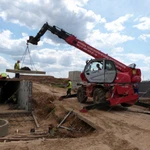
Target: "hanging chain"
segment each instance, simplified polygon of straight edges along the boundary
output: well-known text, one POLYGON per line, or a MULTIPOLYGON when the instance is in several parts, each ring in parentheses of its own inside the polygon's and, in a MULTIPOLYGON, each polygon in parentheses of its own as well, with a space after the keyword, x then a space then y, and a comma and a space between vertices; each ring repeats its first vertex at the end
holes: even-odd
POLYGON ((36 69, 33 62, 30 52, 29 47, 27 42, 27 46, 23 55, 21 59, 21 66, 23 66, 26 55, 29 55, 30 62, 31 68, 31 70, 35 70, 33 69, 37 70, 36 69))

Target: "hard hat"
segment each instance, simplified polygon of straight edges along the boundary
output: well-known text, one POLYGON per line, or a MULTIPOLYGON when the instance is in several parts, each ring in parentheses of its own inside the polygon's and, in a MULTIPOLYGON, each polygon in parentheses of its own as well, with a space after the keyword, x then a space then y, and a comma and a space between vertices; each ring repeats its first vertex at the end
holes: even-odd
POLYGON ((70 81, 70 78, 67 79, 70 81))

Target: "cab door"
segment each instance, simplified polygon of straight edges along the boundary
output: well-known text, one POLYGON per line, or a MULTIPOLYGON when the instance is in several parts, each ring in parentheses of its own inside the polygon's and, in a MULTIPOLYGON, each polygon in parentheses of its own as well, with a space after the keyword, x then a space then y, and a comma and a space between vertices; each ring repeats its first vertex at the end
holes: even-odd
POLYGON ((100 60, 102 61, 94 61, 87 64, 85 68, 84 73, 86 77, 86 78, 89 82, 98 83, 104 83, 105 79, 104 76, 105 76, 103 64, 105 63, 103 61, 105 60, 100 60), (100 69, 97 67, 99 64, 100 69))
POLYGON ((104 75, 104 83, 111 83, 115 80, 117 73, 117 72, 114 62, 110 60, 105 60, 105 64, 104 75))

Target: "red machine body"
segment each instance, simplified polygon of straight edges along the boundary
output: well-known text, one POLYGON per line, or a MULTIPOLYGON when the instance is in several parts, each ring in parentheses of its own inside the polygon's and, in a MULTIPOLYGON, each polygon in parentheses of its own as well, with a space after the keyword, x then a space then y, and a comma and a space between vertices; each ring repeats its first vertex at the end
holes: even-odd
POLYGON ((97 103, 105 101, 110 101, 111 106, 117 105, 120 104, 124 106, 129 106, 133 104, 137 101, 138 97, 138 95, 134 90, 134 85, 135 83, 139 83, 141 80, 141 70, 137 68, 135 68, 136 65, 134 64, 127 66, 124 64, 106 54, 101 51, 78 39, 73 35, 55 26, 51 26, 47 23, 45 23, 35 37, 31 36, 30 36, 28 41, 26 42, 31 43, 37 45, 41 38, 48 29, 51 32, 64 40, 69 44, 77 48, 95 58, 87 63, 84 70, 81 74, 80 76, 83 82, 79 88, 77 94, 78 101, 82 103, 86 101, 88 97, 93 97, 94 103, 97 103), (95 72, 93 73, 91 69, 89 72, 88 68, 95 63, 99 63, 104 66, 101 73, 97 74, 97 76, 94 76, 95 72), (107 72, 106 67, 110 64, 113 69, 108 71, 107 72))

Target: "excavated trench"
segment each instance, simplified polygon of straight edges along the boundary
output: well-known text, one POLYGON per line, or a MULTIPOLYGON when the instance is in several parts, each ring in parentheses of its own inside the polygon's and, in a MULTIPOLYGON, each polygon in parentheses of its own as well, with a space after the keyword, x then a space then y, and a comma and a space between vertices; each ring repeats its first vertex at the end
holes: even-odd
POLYGON ((0 119, 7 121, 7 134, 2 135, 0 138, 1 142, 5 141, 28 140, 32 140, 40 138, 68 138, 66 137, 72 138, 76 138, 84 136, 90 135, 95 129, 87 123, 81 119, 73 112, 68 115, 69 111, 61 107, 56 105, 53 102, 58 98, 52 94, 51 94, 40 91, 34 91, 34 87, 32 90, 32 86, 31 82, 18 80, 7 80, 0 82, 1 91, 0 98, 0 119), (17 103, 15 105, 13 101, 8 101, 9 98, 17 91, 17 103), (32 96, 32 99, 29 97, 32 96), (33 113, 34 110, 34 115, 33 113))
POLYGON ((3 104, 8 102, 12 100, 9 100, 9 99, 14 93, 18 94, 19 84, 20 86, 20 81, 14 81, 16 80, 11 81, 7 80, 4 80, 0 81, 0 104, 3 104))
POLYGON ((39 113, 40 111, 35 114, 34 117, 32 112, 12 112, 14 111, 7 113, 0 113, 0 116, 1 120, 5 120, 7 123, 7 130, 5 126, 4 128, 6 129, 7 134, 3 134, 0 138, 0 142, 9 141, 32 140, 40 138, 77 138, 85 136, 92 134, 95 129, 87 123, 80 119, 78 117, 73 111, 67 111, 64 109, 60 108, 56 108, 56 105, 55 108, 50 111, 47 111, 50 113, 47 113, 46 117, 42 116, 39 113), (35 117, 36 119, 37 122, 35 122, 35 117), (38 123, 38 128, 36 123, 38 123))

